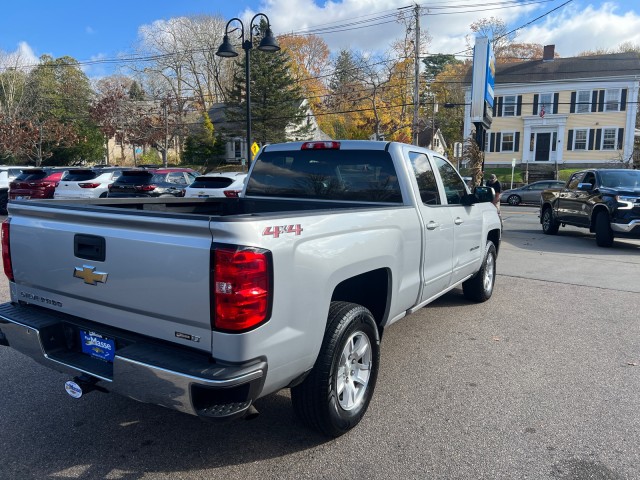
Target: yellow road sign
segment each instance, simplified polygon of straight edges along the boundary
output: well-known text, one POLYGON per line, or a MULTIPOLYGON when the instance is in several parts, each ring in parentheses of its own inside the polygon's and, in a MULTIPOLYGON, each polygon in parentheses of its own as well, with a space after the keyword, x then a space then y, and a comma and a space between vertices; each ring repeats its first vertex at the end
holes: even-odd
POLYGON ((253 159, 258 152, 260 148, 256 142, 253 142, 251 146, 251 154, 252 152, 251 158, 253 159))

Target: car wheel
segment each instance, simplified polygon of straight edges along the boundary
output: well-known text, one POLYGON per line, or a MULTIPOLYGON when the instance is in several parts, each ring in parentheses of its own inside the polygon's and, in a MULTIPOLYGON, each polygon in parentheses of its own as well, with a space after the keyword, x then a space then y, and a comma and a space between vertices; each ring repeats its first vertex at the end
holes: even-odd
POLYGON ((379 334, 372 313, 363 306, 347 302, 331 302, 327 326, 320 351, 313 368, 303 382, 291 389, 291 398, 295 413, 304 423, 328 436, 337 437, 345 433, 358 424, 366 412, 376 384, 379 362, 379 334))
POLYGON ((497 255, 494 243, 489 241, 486 246, 484 259, 481 267, 475 276, 462 283, 464 297, 470 300, 478 302, 483 302, 488 300, 492 295, 495 282, 496 268, 496 259, 497 255))
POLYGON ((557 234, 560 226, 559 222, 555 219, 551 207, 546 207, 542 213, 542 225, 543 233, 549 235, 553 235, 557 234))
POLYGON ((521 198, 517 195, 510 195, 507 199, 507 203, 510 205, 515 206, 519 205, 521 202, 521 198))
POLYGON ((598 246, 603 247, 611 247, 614 240, 614 236, 611 227, 608 213, 601 209, 596 215, 595 222, 595 226, 596 242, 598 246))

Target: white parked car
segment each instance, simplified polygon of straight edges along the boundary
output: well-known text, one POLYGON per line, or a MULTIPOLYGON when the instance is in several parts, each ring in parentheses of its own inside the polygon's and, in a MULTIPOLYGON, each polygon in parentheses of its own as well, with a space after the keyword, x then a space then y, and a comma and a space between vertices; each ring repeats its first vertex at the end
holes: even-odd
POLYGON ((66 173, 55 188, 54 199, 78 199, 103 198, 107 196, 109 185, 117 179, 126 168, 120 167, 104 167, 106 168, 82 169, 77 169, 66 173))
POLYGON ((184 197, 191 198, 226 197, 238 197, 244 186, 244 182, 248 173, 240 172, 219 172, 217 173, 211 173, 197 177, 194 182, 185 189, 184 197))

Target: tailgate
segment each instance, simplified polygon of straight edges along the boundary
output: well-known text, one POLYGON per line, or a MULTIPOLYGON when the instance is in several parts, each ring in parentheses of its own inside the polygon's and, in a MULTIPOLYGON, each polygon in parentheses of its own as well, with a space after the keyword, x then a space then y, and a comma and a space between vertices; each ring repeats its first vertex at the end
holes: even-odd
POLYGON ((15 205, 12 209, 10 232, 11 253, 15 283, 11 290, 12 300, 35 304, 110 326, 204 350, 211 352, 209 276, 210 251, 212 242, 208 217, 135 212, 112 209, 101 211, 62 207, 39 207, 34 205, 15 205))

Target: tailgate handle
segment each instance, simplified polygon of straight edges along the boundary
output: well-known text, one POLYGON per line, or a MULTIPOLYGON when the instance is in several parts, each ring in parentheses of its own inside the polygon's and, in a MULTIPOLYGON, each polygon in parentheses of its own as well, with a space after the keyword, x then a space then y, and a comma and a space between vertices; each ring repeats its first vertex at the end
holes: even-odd
POLYGON ((74 255, 79 258, 88 260, 99 261, 105 261, 106 255, 106 248, 105 239, 102 237, 92 235, 76 234, 74 237, 74 255))

